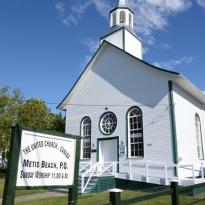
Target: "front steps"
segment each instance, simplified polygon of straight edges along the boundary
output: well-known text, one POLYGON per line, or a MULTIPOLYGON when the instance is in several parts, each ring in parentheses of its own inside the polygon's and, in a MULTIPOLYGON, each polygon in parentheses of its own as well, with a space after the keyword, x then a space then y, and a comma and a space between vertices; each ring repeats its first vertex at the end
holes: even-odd
MULTIPOLYGON (((91 193, 93 188, 95 187, 98 181, 97 177, 92 177, 88 185, 84 191, 84 193, 82 193, 82 186, 81 188, 82 184, 82 178, 83 177, 79 176, 78 183, 78 193, 81 194, 89 194, 91 193)), ((85 177, 84 179, 84 183, 85 185, 89 177, 85 177)))
MULTIPOLYGON (((82 180, 81 176, 79 176, 78 187, 78 193, 83 195, 85 194, 89 194, 101 192, 106 191, 110 189, 115 188, 115 180, 114 176, 99 176, 101 177, 93 176, 91 179, 88 185, 82 194, 82 190, 81 186, 82 184, 82 180)), ((86 184, 88 177, 85 177, 84 180, 84 184, 86 184)))

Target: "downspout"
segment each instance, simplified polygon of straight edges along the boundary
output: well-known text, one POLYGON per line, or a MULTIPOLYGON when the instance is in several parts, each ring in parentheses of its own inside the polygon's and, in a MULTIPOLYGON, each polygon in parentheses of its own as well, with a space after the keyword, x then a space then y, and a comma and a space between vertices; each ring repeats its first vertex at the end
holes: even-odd
MULTIPOLYGON (((172 139, 172 146, 173 156, 173 160, 174 164, 178 164, 178 156, 177 139, 176 129, 175 114, 175 110, 173 96, 173 85, 172 81, 168 81, 169 93, 169 104, 170 120, 171 133, 172 139)), ((177 176, 177 172, 175 168, 175 176, 177 176)))

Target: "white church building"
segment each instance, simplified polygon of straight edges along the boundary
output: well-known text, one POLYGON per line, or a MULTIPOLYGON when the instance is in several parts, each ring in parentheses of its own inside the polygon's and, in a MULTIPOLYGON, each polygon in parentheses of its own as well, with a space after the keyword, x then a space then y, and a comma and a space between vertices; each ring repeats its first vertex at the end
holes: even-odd
POLYGON ((58 106, 59 109, 66 111, 66 133, 76 135, 80 135, 82 139, 80 173, 82 178, 81 191, 86 192, 93 177, 112 176, 116 178, 160 184, 169 184, 171 180, 178 180, 181 185, 189 183, 198 183, 204 180, 204 174, 205 124, 205 95, 194 84, 181 74, 176 72, 163 69, 155 66, 143 61, 142 54, 142 43, 135 33, 133 26, 133 11, 130 9, 126 0, 119 0, 118 5, 111 11, 109 16, 110 22, 110 31, 100 39, 100 46, 72 88, 67 95, 58 106))

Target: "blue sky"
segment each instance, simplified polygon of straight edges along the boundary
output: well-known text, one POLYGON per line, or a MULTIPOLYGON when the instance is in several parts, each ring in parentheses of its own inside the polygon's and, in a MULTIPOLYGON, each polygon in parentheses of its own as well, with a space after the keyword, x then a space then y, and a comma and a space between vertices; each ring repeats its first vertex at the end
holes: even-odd
MULTIPOLYGON (((19 1, 15 0, 0 0, 0 88, 7 84, 13 88, 20 88, 24 94, 25 99, 32 97, 43 99, 54 112, 56 112, 55 107, 64 97, 77 79, 98 46, 98 42, 99 38, 108 32, 108 15, 109 11, 116 4, 116 0, 23 0, 19 1)), ((130 0, 130 5, 135 13, 135 31, 142 40, 144 49, 144 60, 164 68, 167 68, 182 73, 202 90, 205 90, 205 55, 204 51, 205 45, 205 28, 204 24, 205 20, 205 0, 130 0)))

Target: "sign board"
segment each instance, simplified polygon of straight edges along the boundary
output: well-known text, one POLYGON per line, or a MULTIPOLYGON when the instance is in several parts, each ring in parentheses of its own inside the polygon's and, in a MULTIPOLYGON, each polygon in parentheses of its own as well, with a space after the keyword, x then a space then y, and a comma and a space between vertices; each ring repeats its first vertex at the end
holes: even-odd
POLYGON ((69 193, 68 204, 77 205, 77 191, 79 167, 81 138, 79 137, 61 133, 56 133, 44 130, 38 130, 30 128, 26 128, 18 125, 12 127, 9 155, 8 158, 8 165, 3 196, 2 205, 14 205, 16 188, 48 187, 65 187, 69 188, 69 193))
POLYGON ((125 155, 125 146, 123 145, 119 145, 119 153, 120 157, 124 157, 125 155))
POLYGON ((19 157, 17 177, 17 187, 22 187, 28 186, 32 187, 47 186, 72 186, 74 181, 75 152, 76 140, 47 134, 22 130, 20 152, 19 157))

